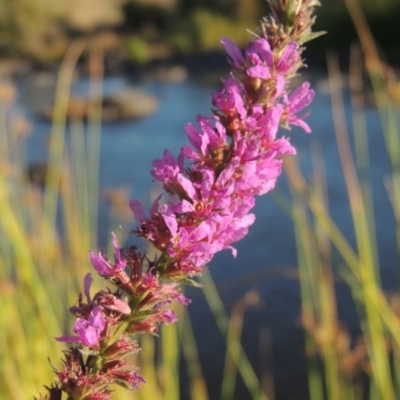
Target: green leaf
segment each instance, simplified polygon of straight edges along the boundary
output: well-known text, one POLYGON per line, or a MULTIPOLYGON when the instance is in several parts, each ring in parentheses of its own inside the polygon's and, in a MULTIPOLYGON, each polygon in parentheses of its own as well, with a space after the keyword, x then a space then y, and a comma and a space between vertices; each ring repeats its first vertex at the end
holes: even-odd
POLYGON ((188 278, 179 278, 181 279, 177 279, 177 283, 178 282, 182 284, 199 288, 203 288, 205 286, 192 279, 188 278))
POLYGON ((122 387, 126 389, 131 390, 133 389, 132 385, 131 385, 127 382, 123 380, 119 379, 117 379, 116 378, 115 383, 122 387))
POLYGON ((326 34, 328 32, 322 31, 318 32, 312 32, 306 35, 302 36, 299 40, 299 44, 303 44, 316 38, 326 34))

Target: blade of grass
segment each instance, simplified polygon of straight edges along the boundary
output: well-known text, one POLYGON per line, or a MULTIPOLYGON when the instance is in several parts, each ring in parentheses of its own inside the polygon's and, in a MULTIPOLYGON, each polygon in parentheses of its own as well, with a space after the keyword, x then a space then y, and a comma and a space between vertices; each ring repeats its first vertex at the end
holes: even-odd
MULTIPOLYGON (((223 336, 226 337, 229 327, 229 321, 224 309, 223 304, 214 283, 208 274, 204 274, 200 279, 200 281, 204 286, 203 290, 209 306, 213 314, 219 328, 223 336)), ((263 392, 258 379, 246 355, 242 351, 242 357, 240 357, 237 367, 249 392, 253 399, 258 400, 266 400, 266 394, 263 392)), ((232 343, 227 343, 227 348, 233 357, 235 353, 235 349, 232 347, 232 343)))
POLYGON ((205 400, 209 399, 207 387, 202 374, 201 366, 197 350, 197 346, 193 332, 188 312, 186 308, 180 308, 180 317, 179 321, 180 327, 180 339, 189 377, 190 393, 190 399, 195 400, 205 400))
POLYGON ((240 345, 240 342, 243 325, 245 306, 243 300, 236 303, 232 309, 226 340, 227 346, 230 350, 226 352, 225 364, 221 388, 221 400, 228 400, 234 398, 234 394, 237 376, 237 365, 239 365, 239 361, 242 353, 242 349, 240 345))
MULTIPOLYGON (((89 90, 89 98, 92 99, 89 103, 88 116, 89 123, 87 144, 88 148, 87 159, 87 170, 88 176, 92 179, 88 180, 87 189, 85 193, 87 199, 85 204, 87 204, 89 213, 90 225, 94 232, 97 232, 97 225, 99 182, 100 155, 101 137, 102 106, 103 88, 104 64, 103 65, 104 56, 100 47, 95 46, 91 46, 89 62, 90 83, 89 90)), ((93 246, 98 243, 92 242, 88 245, 93 246)))
POLYGON ((164 399, 180 399, 179 386, 180 382, 179 375, 179 357, 178 334, 178 328, 175 324, 167 326, 163 326, 161 337, 160 336, 161 354, 158 369, 164 399))
POLYGON ((373 262, 376 258, 372 253, 371 239, 364 202, 353 162, 345 124, 345 119, 342 109, 343 101, 341 97, 341 91, 336 88, 341 88, 340 81, 340 75, 336 59, 331 54, 328 58, 328 69, 330 76, 330 85, 332 96, 332 101, 335 131, 337 136, 338 148, 347 188, 356 237, 358 250, 361 262, 363 266, 359 271, 364 291, 364 296, 363 303, 365 307, 367 315, 367 330, 364 334, 369 336, 371 346, 370 351, 371 363, 373 370, 373 379, 376 383, 382 399, 394 399, 395 397, 391 380, 389 360, 388 360, 384 335, 384 330, 381 319, 380 314, 376 312, 375 308, 370 302, 370 296, 367 295, 375 285, 379 285, 379 276, 376 267, 373 262))
POLYGON ((58 77, 55 97, 53 123, 50 138, 48 164, 48 168, 45 185, 44 204, 46 219, 43 219, 42 235, 49 235, 56 225, 56 214, 61 176, 65 137, 65 127, 66 123, 70 89, 74 70, 76 63, 83 49, 83 42, 74 42, 69 49, 60 68, 59 77, 58 77), (52 227, 51 229, 48 224, 52 227))

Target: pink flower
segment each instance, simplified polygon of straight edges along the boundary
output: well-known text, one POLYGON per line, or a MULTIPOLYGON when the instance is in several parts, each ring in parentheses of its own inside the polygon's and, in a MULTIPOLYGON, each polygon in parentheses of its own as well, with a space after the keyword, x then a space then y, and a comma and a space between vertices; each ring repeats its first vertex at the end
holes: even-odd
POLYGON ((274 56, 271 50, 270 44, 267 39, 262 38, 258 38, 251 42, 250 42, 246 49, 246 57, 250 59, 254 62, 263 63, 270 67, 273 65, 273 60, 274 56))
POLYGON ((106 309, 108 310, 115 311, 123 315, 127 315, 131 314, 131 310, 127 302, 122 300, 111 293, 105 293, 101 292, 97 294, 96 298, 96 302, 106 309))
POLYGON ((219 109, 224 112, 224 114, 231 117, 238 116, 243 120, 247 114, 246 110, 244 106, 243 93, 243 87, 234 79, 232 78, 227 80, 222 79, 223 87, 215 92, 212 96, 212 104, 219 109))
POLYGON ((311 130, 307 123, 304 122, 304 118, 308 116, 309 113, 306 113, 301 116, 295 115, 310 104, 315 94, 314 90, 310 89, 310 85, 308 82, 304 82, 304 83, 292 92, 289 97, 287 96, 284 97, 285 109, 284 114, 285 114, 284 118, 286 122, 290 124, 299 126, 303 128, 306 133, 310 133, 311 130))
POLYGON ((163 250, 170 239, 171 235, 163 217, 160 213, 159 207, 160 209, 159 203, 161 196, 159 196, 153 203, 150 212, 150 218, 146 217, 143 206, 139 200, 130 200, 129 205, 139 223, 137 228, 134 232, 139 236, 151 241, 158 249, 163 250))
POLYGON ((75 323, 74 330, 77 334, 80 342, 87 346, 92 347, 98 346, 101 332, 105 329, 105 319, 102 314, 103 307, 97 305, 90 313, 88 321, 82 318, 78 318, 75 323))
POLYGON ((109 261, 106 255, 101 251, 99 253, 89 252, 90 260, 93 266, 100 275, 107 276, 114 276, 123 271, 126 266, 126 260, 122 260, 121 250, 118 245, 118 240, 115 234, 112 233, 113 238, 114 256, 114 264, 112 265, 109 261))
POLYGON ((277 62, 275 67, 277 71, 281 74, 285 74, 289 72, 300 60, 300 56, 298 50, 298 44, 295 42, 289 42, 286 46, 282 54, 279 58, 277 62))
POLYGON ((136 389, 142 384, 146 383, 146 381, 138 372, 130 370, 121 370, 121 369, 114 373, 115 378, 120 382, 124 382, 124 383, 128 388, 132 389, 136 389))
POLYGON ((202 116, 198 116, 197 120, 200 130, 196 129, 192 124, 188 123, 185 127, 185 131, 190 142, 195 149, 195 151, 189 146, 183 146, 181 150, 181 155, 186 157, 190 160, 206 165, 215 166, 215 159, 213 159, 213 154, 221 153, 228 147, 226 129, 223 125, 218 117, 208 118, 202 116))
POLYGON ((246 50, 246 58, 251 66, 247 70, 247 75, 253 78, 267 79, 271 78, 271 68, 273 64, 273 54, 271 51, 270 46, 267 40, 262 38, 260 38, 255 40, 249 44, 246 50))
POLYGON ((166 324, 178 322, 178 317, 176 313, 175 312, 171 310, 168 310, 166 311, 160 315, 160 318, 162 322, 166 324))
POLYGON ((151 174, 155 179, 161 181, 164 185, 168 192, 174 185, 178 175, 183 172, 183 159, 181 156, 177 161, 169 150, 165 150, 162 159, 157 159, 152 162, 153 168, 151 174))
POLYGON ((231 65, 235 68, 241 67, 240 66, 243 61, 243 57, 241 52, 237 45, 228 38, 224 37, 220 40, 223 45, 226 51, 231 59, 231 65))
POLYGON ((79 343, 92 348, 97 348, 99 345, 100 336, 106 325, 106 321, 102 314, 103 307, 97 305, 90 313, 88 319, 82 318, 77 318, 74 327, 74 331, 78 336, 73 336, 67 335, 60 337, 56 338, 57 341, 64 342, 75 343, 79 343))

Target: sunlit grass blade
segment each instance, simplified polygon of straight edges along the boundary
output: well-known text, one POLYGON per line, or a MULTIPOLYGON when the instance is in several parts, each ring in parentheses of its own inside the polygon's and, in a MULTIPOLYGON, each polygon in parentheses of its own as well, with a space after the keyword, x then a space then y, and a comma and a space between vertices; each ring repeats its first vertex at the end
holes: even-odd
POLYGON ((180 351, 178 337, 178 328, 175 324, 163 327, 161 336, 160 345, 161 349, 160 360, 158 366, 158 373, 160 377, 161 385, 163 393, 163 398, 168 399, 179 399, 180 396, 179 391, 180 380, 179 373, 179 359, 180 351))
MULTIPOLYGON (((211 277, 205 274, 200 279, 200 281, 204 286, 203 290, 209 306, 213 314, 219 328, 223 336, 226 337, 229 329, 229 320, 226 314, 223 304, 211 277)), ((242 353, 242 357, 239 358, 237 368, 253 400, 254 399, 266 400, 266 396, 263 392, 259 381, 247 357, 243 351, 242 353)), ((233 342, 227 342, 227 350, 234 359, 236 350, 233 346, 233 342)), ((242 345, 234 343, 235 346, 240 346, 242 345)))
POLYGON ((226 352, 224 373, 223 375, 221 391, 221 400, 228 400, 234 398, 237 374, 237 367, 239 364, 242 351, 240 341, 243 325, 245 306, 243 300, 239 300, 232 309, 229 321, 229 326, 226 338, 227 346, 230 350, 226 352))
POLYGON ((185 359, 185 364, 187 368, 187 372, 189 377, 190 397, 193 400, 205 400, 209 399, 207 387, 203 376, 196 343, 191 323, 188 312, 186 308, 182 308, 179 313, 180 317, 179 323, 180 327, 180 340, 182 349, 185 359))
POLYGON ((138 360, 141 370, 141 374, 146 377, 146 381, 151 384, 143 385, 140 391, 137 392, 137 398, 141 400, 150 399, 162 399, 164 398, 161 390, 158 384, 157 370, 155 367, 156 363, 155 354, 155 348, 156 350, 155 342, 156 338, 152 337, 149 335, 143 335, 140 339, 140 345, 141 349, 138 360))
POLYGON ((44 204, 44 209, 47 217, 43 221, 43 235, 49 234, 49 229, 54 229, 56 222, 56 215, 61 177, 62 165, 64 158, 65 132, 65 127, 67 119, 67 113, 71 84, 76 63, 83 49, 83 43, 79 42, 75 42, 70 47, 60 68, 59 78, 58 78, 55 97, 52 130, 50 137, 48 163, 48 167, 45 185, 44 204), (50 223, 51 227, 45 226, 50 223))
MULTIPOLYGON (((89 56, 89 73, 90 75, 89 98, 93 100, 89 102, 88 117, 87 148, 87 174, 92 179, 88 180, 85 193, 88 210, 89 225, 94 232, 97 232, 98 210, 99 180, 101 133, 102 111, 102 105, 101 100, 103 96, 104 59, 102 51, 98 46, 91 49, 89 56)), ((98 244, 92 241, 88 244, 91 246, 98 244)))
POLYGON ((390 367, 381 318, 380 314, 376 312, 375 308, 371 303, 370 292, 372 287, 379 286, 379 276, 378 267, 373 264, 376 257, 372 253, 371 237, 369 233, 370 224, 368 224, 364 201, 355 170, 344 122, 344 115, 341 111, 343 102, 337 89, 341 87, 339 80, 339 72, 336 60, 332 56, 327 60, 331 78, 331 88, 335 129, 341 162, 344 174, 355 231, 360 262, 359 272, 364 291, 363 305, 366 311, 366 320, 364 326, 364 333, 370 341, 370 354, 373 373, 373 379, 376 383, 381 399, 395 399, 391 380, 390 367))
MULTIPOLYGON (((392 166, 392 173, 390 178, 391 184, 391 189, 392 205, 394 209, 395 216, 400 216, 400 155, 399 126, 400 122, 399 113, 399 106, 396 102, 400 84, 394 72, 389 65, 381 59, 377 46, 359 3, 357 0, 344 0, 358 34, 364 53, 366 64, 366 68, 370 78, 374 91, 374 95, 380 116, 382 126, 382 130, 385 140, 390 162, 392 166)), ((397 244, 397 259, 396 264, 399 272, 400 270, 400 224, 397 224, 396 230, 397 244)))

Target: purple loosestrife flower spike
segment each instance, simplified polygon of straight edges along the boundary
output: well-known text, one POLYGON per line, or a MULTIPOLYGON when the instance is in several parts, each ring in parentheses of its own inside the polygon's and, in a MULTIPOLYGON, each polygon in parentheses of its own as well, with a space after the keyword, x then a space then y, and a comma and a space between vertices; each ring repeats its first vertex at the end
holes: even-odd
POLYGON ((237 252, 233 244, 244 237, 255 220, 255 216, 251 211, 255 205, 255 196, 264 194, 273 189, 282 170, 283 156, 296 153, 288 138, 278 136, 279 127, 301 126, 308 134, 312 130, 304 120, 309 112, 299 115, 311 102, 315 94, 307 81, 289 93, 287 84, 302 64, 302 44, 314 36, 311 30, 315 0, 270 0, 273 13, 263 20, 254 40, 243 51, 227 37, 221 40, 233 71, 228 79, 222 79, 222 87, 212 95, 212 117, 198 116, 196 125, 189 123, 184 128, 189 144, 182 147, 177 158, 169 150, 165 150, 161 159, 153 160, 151 176, 162 185, 164 193, 154 201, 149 211, 137 200, 131 200, 129 205, 137 221, 137 227, 131 232, 151 243, 157 251, 152 255, 139 251, 135 246, 120 248, 116 235, 112 233, 114 260, 110 261, 103 251, 89 253, 90 262, 100 276, 117 287, 90 294, 91 274, 84 278, 84 293, 70 310, 76 318, 73 335, 62 336, 56 339, 69 344, 60 370, 55 370, 57 384, 48 389, 50 396, 42 400, 61 400, 62 393, 66 393, 69 400, 111 400, 110 385, 115 383, 133 389, 146 381, 128 361, 130 355, 140 350, 133 336, 138 333, 158 334, 159 325, 177 322, 177 314, 170 308, 174 302, 186 305, 191 301, 180 291, 180 284, 196 285, 193 277, 204 272, 216 253, 222 250, 230 250, 235 257, 237 252))

